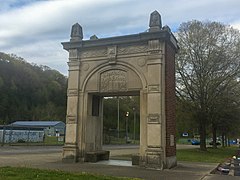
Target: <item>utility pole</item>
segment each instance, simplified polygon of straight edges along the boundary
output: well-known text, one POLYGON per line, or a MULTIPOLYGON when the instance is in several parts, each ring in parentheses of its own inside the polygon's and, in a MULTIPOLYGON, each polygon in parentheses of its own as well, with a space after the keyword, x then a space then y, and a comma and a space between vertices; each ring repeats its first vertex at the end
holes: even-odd
POLYGON ((135 107, 133 107, 134 117, 134 145, 135 143, 136 137, 135 136, 135 132, 136 118, 136 111, 135 107))
POLYGON ((117 100, 118 110, 118 119, 117 117, 118 121, 117 129, 118 133, 118 139, 119 141, 119 137, 120 125, 120 120, 119 107, 120 107, 119 100, 119 96, 117 96, 117 100))
POLYGON ((128 142, 128 120, 129 112, 126 112, 126 145, 128 142))
POLYGON ((5 133, 6 133, 5 129, 5 125, 3 125, 2 138, 2 145, 0 146, 4 146, 5 140, 5 133))

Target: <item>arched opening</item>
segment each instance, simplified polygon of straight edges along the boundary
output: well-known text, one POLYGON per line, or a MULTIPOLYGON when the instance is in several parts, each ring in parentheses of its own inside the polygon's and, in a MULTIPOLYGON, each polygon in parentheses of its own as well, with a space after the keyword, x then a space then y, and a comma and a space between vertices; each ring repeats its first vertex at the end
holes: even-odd
MULTIPOLYGON (((159 13, 155 11, 151 14, 149 31, 143 33, 109 38, 99 39, 95 37, 88 40, 83 40, 82 29, 80 25, 76 24, 72 27, 73 31, 70 41, 62 43, 64 47, 69 53, 69 63, 68 100, 66 124, 66 140, 63 149, 63 160, 76 162, 79 161, 87 161, 87 154, 94 155, 105 157, 102 149, 102 145, 105 141, 104 126, 104 97, 127 96, 139 96, 140 135, 139 154, 137 162, 141 166, 161 169, 176 166, 175 120, 175 89, 174 68, 175 54, 178 48, 176 39, 175 39, 168 26, 161 27, 161 21, 159 13)), ((130 121, 134 112, 130 112, 131 106, 129 111, 123 112, 122 116, 125 121, 125 133, 120 134, 122 128, 124 133, 124 126, 119 123, 117 140, 120 141, 122 136, 126 143, 137 137, 129 137, 132 132, 130 121)), ((116 119, 113 124, 105 130, 116 129, 116 119)))
POLYGON ((110 150, 110 160, 124 160, 131 161, 132 155, 139 153, 140 135, 140 102, 139 95, 135 95, 133 96, 118 96, 104 97, 103 106, 103 150, 110 150))

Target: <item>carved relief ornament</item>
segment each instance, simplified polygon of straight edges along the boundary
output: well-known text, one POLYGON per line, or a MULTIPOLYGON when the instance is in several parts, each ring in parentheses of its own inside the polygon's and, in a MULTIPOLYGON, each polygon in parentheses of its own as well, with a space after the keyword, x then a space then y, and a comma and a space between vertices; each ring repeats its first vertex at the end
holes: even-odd
POLYGON ((86 50, 82 52, 81 52, 80 56, 81 58, 85 58, 100 57, 106 57, 107 53, 107 51, 104 47, 104 50, 102 47, 101 49, 87 50, 86 50))
POLYGON ((109 63, 110 64, 115 64, 116 63, 117 51, 117 47, 115 46, 110 46, 112 47, 108 47, 107 52, 109 63))
POLYGON ((100 75, 100 91, 103 92, 111 92, 122 91, 126 91, 127 89, 127 72, 126 72, 122 70, 112 70, 104 72, 100 75))
POLYGON ((118 47, 117 52, 119 55, 126 54, 133 54, 146 52, 148 50, 148 46, 146 45, 138 45, 134 46, 130 46, 122 47, 118 47))
POLYGON ((152 53, 158 53, 160 50, 160 45, 159 40, 151 40, 148 42, 149 48, 149 52, 152 53))

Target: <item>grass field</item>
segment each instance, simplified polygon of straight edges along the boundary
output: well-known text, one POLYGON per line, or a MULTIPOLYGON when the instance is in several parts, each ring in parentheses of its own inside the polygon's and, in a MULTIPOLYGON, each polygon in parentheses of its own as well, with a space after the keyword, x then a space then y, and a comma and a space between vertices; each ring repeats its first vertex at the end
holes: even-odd
POLYGON ((65 143, 62 141, 58 141, 58 137, 52 136, 53 137, 47 136, 46 136, 44 140, 44 144, 47 145, 62 145, 65 143))
POLYGON ((69 173, 61 171, 47 170, 34 169, 30 168, 26 168, 20 167, 22 168, 12 167, 1 167, 0 170, 0 179, 7 180, 135 180, 132 178, 122 178, 106 176, 98 175, 94 175, 86 173, 76 174, 78 173, 69 173))
POLYGON ((222 162, 236 154, 237 149, 239 149, 235 146, 236 147, 231 146, 233 147, 217 148, 218 149, 208 148, 206 152, 202 151, 201 152, 199 148, 193 149, 181 149, 177 150, 177 160, 180 161, 200 162, 218 163, 222 162))

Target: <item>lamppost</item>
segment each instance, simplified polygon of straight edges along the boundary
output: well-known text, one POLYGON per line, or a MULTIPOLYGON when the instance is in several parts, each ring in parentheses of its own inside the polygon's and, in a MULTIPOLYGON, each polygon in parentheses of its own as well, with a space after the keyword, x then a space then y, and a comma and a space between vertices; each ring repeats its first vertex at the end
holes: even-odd
POLYGON ((128 143, 128 120, 129 112, 126 112, 126 116, 125 114, 126 118, 126 143, 128 143))
POLYGON ((117 127, 118 135, 118 140, 119 142, 119 138, 120 124, 120 120, 119 107, 119 96, 117 96, 117 100, 118 110, 118 123, 117 127))
POLYGON ((134 145, 135 143, 136 138, 135 135, 135 131, 136 117, 136 111, 135 107, 133 107, 134 117, 134 145))

